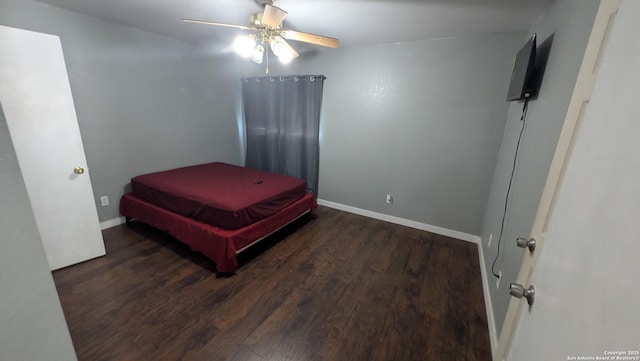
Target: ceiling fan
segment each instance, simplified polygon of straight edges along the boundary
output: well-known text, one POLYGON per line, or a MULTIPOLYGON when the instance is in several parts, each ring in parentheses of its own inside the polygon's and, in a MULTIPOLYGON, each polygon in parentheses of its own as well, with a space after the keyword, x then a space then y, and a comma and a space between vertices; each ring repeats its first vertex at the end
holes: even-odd
POLYGON ((268 49, 264 47, 268 45, 273 53, 283 63, 287 63, 299 55, 296 51, 285 39, 302 42, 333 48, 339 47, 339 40, 335 38, 308 33, 291 30, 283 29, 282 24, 288 13, 280 8, 273 6, 273 0, 256 0, 257 3, 264 6, 264 11, 260 13, 256 13, 250 16, 249 21, 249 26, 222 23, 192 19, 181 19, 184 21, 190 23, 227 27, 250 31, 254 33, 237 37, 234 42, 233 46, 237 53, 245 57, 250 58, 257 63, 262 63, 266 53, 268 63, 268 49))

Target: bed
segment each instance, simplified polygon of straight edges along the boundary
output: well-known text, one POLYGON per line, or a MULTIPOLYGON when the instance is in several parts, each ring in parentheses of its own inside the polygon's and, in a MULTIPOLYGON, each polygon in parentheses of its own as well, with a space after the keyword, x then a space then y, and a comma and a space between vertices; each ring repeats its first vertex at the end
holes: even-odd
POLYGON ((120 212, 129 223, 133 219, 167 232, 194 250, 215 261, 218 273, 234 273, 238 267, 236 254, 299 218, 314 213, 317 206, 314 197, 307 193, 305 180, 217 162, 140 175, 131 179, 131 192, 123 195, 120 202, 120 212))

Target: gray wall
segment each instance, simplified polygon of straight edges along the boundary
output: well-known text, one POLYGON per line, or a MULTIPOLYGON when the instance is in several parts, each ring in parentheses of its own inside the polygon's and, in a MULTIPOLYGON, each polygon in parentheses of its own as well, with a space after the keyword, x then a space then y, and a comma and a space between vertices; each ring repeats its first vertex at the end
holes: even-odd
MULTIPOLYGON (((537 208, 562 126, 597 9, 600 0, 558 0, 545 15, 532 26, 530 33, 538 33, 538 45, 555 32, 549 59, 538 99, 530 102, 515 178, 512 187, 511 199, 503 236, 503 255, 496 265, 496 272, 501 269, 503 274, 500 289, 496 289, 494 279, 491 275, 491 266, 497 253, 498 246, 497 242, 517 140, 522 125, 520 119, 523 102, 515 102, 511 105, 492 183, 481 234, 483 248, 491 292, 492 305, 497 332, 501 330, 510 298, 507 286, 516 279, 524 251, 514 245, 516 237, 528 237, 536 214, 537 208), (487 242, 490 234, 494 235, 492 245, 488 247, 487 242)), ((522 37, 520 46, 524 45, 528 37, 522 37)))
MULTIPOLYGON (((272 65, 272 74, 326 74, 322 114, 319 195, 321 199, 476 235, 480 233, 483 215, 508 109, 505 99, 513 55, 524 37, 525 33, 506 33, 338 49, 329 49, 302 56, 285 68, 272 65), (389 192, 396 198, 393 205, 385 204, 385 196, 389 192)), ((258 75, 264 68, 253 71, 258 75)))
POLYGON ((45 255, 8 129, 0 105, 0 214, 0 245, 2 249, 0 255, 0 360, 61 361, 76 360, 75 353, 45 255))
POLYGON ((236 164, 241 163, 235 105, 239 100, 236 92, 229 91, 230 87, 239 87, 236 72, 227 70, 224 62, 200 55, 196 49, 187 44, 150 33, 72 12, 30 0, 0 0, 0 24, 57 35, 61 38, 94 191, 101 221, 117 217, 119 198, 130 178, 139 173, 218 160, 236 164), (107 194, 112 204, 107 207, 100 207, 98 197, 107 194))

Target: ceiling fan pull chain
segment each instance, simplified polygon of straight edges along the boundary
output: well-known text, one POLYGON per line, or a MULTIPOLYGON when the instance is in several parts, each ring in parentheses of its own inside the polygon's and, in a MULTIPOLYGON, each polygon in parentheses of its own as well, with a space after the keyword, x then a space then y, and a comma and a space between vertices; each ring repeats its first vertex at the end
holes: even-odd
POLYGON ((266 65, 265 74, 268 75, 269 73, 269 50, 267 47, 266 52, 266 65))

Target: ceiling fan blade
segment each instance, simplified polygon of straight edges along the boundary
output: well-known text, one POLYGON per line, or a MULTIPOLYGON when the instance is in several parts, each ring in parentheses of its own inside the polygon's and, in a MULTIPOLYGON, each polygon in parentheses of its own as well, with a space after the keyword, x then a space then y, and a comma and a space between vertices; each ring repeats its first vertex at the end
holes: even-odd
POLYGON ((283 43, 289 50, 293 56, 293 58, 295 58, 299 56, 299 55, 293 47, 287 42, 283 39, 283 43))
POLYGON ((219 26, 226 27, 235 28, 245 30, 255 30, 255 28, 253 28, 245 26, 230 24, 213 22, 200 20, 190 19, 182 19, 182 21, 190 23, 219 26))
POLYGON ((301 32, 290 30, 286 30, 282 31, 282 37, 291 40, 304 42, 327 47, 333 48, 337 48, 340 44, 338 39, 314 34, 301 32))
POLYGON ((264 25, 271 28, 278 28, 282 23, 288 13, 281 9, 272 5, 266 4, 265 7, 261 22, 264 25))

